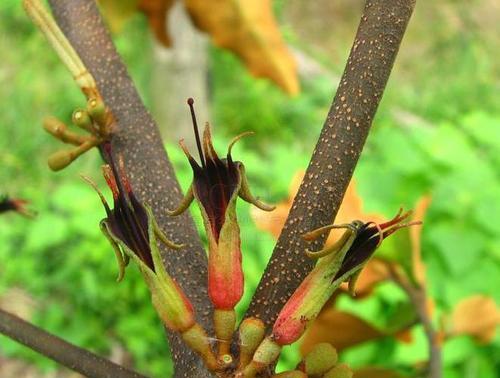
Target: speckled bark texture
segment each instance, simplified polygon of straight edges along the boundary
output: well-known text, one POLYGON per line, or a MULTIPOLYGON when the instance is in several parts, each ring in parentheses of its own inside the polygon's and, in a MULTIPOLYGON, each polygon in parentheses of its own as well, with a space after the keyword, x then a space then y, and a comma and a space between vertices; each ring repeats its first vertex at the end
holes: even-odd
POLYGON ((252 301, 247 315, 257 316, 266 322, 268 326, 273 323, 279 311, 296 288, 313 267, 314 262, 308 259, 304 252, 307 247, 313 250, 322 248, 326 238, 322 238, 312 243, 306 243, 300 236, 306 232, 333 222, 361 152, 390 73, 408 22, 415 4, 415 0, 371 0, 366 3, 359 27, 338 89, 318 141, 304 179, 295 198, 289 215, 265 272, 252 301))
MULTIPOLYGON (((80 56, 85 65, 95 78, 106 105, 110 107, 118 123, 118 130, 112 141, 114 153, 123 155, 127 171, 130 177, 134 191, 140 199, 151 206, 160 226, 171 240, 185 244, 185 247, 178 251, 168 250, 162 246, 162 252, 167 269, 182 287, 192 301, 200 321, 205 327, 209 327, 210 314, 212 310, 206 291, 206 256, 193 222, 187 213, 178 217, 168 217, 166 211, 177 207, 182 197, 181 191, 163 146, 157 126, 144 106, 123 64, 114 47, 93 0, 49 0, 50 4, 57 22, 80 56)), ((168 334, 175 366, 175 377, 205 377, 210 375, 204 368, 200 359, 183 344, 178 336, 168 334)))

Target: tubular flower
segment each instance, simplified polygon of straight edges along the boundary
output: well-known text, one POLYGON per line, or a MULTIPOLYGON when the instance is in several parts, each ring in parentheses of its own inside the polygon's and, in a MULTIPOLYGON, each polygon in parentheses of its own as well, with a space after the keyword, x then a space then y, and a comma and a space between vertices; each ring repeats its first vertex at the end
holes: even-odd
POLYGON ((233 333, 235 321, 234 307, 242 297, 244 281, 242 267, 242 258, 240 246, 240 232, 236 215, 236 201, 238 197, 264 210, 270 211, 274 208, 264 204, 250 194, 243 164, 232 159, 231 150, 236 142, 248 133, 243 134, 233 139, 229 146, 226 158, 222 160, 216 153, 212 144, 210 129, 208 123, 204 131, 202 140, 200 140, 192 99, 188 99, 188 103, 190 107, 200 160, 200 165, 191 155, 181 140, 180 145, 185 153, 193 170, 193 181, 178 209, 172 211, 169 215, 179 215, 187 209, 193 200, 196 200, 200 208, 208 240, 208 290, 209 296, 215 308, 214 320, 217 337, 222 340, 229 340, 233 333))
POLYGON ((279 355, 282 347, 293 343, 301 337, 310 321, 315 319, 327 301, 342 282, 349 281, 351 290, 353 290, 356 277, 383 240, 396 231, 401 228, 422 223, 418 222, 402 223, 411 215, 411 211, 402 215, 402 208, 397 215, 390 221, 380 224, 372 222, 353 221, 352 223, 340 225, 331 225, 314 230, 302 236, 307 240, 313 240, 323 233, 336 228, 347 229, 341 238, 332 246, 324 250, 312 252, 306 251, 307 255, 312 258, 322 258, 292 295, 282 309, 273 326, 272 333, 262 341, 253 356, 252 360, 242 371, 244 377, 254 377, 275 361, 279 355))
POLYGON ((123 160, 119 159, 117 168, 109 150, 109 144, 104 149, 109 165, 103 166, 103 173, 109 187, 113 194, 114 208, 110 208, 103 195, 89 179, 85 178, 94 188, 100 196, 106 212, 106 217, 100 223, 101 229, 112 245, 118 260, 120 270, 118 282, 124 277, 124 270, 130 259, 136 262, 150 290, 152 297, 152 302, 165 326, 174 331, 180 332, 186 343, 194 350, 201 354, 209 368, 213 369, 218 365, 211 350, 206 332, 196 323, 193 306, 180 287, 164 268, 157 243, 160 239, 168 248, 177 249, 181 247, 168 240, 157 224, 151 209, 140 202, 134 194, 129 181, 125 172, 123 160))
POLYGON ((303 235, 306 240, 313 240, 321 234, 334 228, 343 228, 347 230, 336 244, 326 249, 315 252, 306 251, 307 255, 314 258, 323 257, 301 284, 290 298, 281 311, 273 327, 272 339, 280 345, 288 345, 297 340, 303 333, 309 321, 313 320, 317 316, 321 309, 342 282, 348 281, 350 290, 354 292, 355 281, 361 271, 383 240, 400 228, 421 224, 421 222, 402 223, 411 215, 411 211, 402 214, 402 208, 393 219, 381 224, 370 222, 366 223, 359 221, 354 221, 350 224, 326 226, 303 235))

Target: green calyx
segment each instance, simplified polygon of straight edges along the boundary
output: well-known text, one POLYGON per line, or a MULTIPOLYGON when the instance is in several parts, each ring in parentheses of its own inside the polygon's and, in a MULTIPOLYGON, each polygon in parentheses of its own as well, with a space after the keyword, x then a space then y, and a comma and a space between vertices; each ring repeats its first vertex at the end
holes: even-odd
POLYGON ((191 327, 194 323, 194 313, 191 304, 178 285, 171 277, 165 269, 163 264, 158 246, 158 239, 171 248, 180 248, 181 246, 175 244, 168 240, 159 227, 150 208, 145 206, 148 217, 148 236, 154 268, 154 271, 137 256, 120 238, 113 234, 105 219, 101 223, 101 229, 112 245, 116 255, 119 267, 118 281, 123 279, 125 267, 127 266, 130 259, 136 262, 151 292, 153 305, 154 305, 160 317, 168 328, 177 331, 182 331, 191 327))

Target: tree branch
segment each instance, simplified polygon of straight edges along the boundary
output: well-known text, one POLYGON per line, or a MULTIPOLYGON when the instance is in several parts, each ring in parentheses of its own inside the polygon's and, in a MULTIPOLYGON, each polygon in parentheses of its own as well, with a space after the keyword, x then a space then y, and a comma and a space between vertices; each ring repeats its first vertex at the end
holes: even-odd
POLYGON ((306 243, 300 236, 306 232, 333 222, 363 147, 398 51, 402 39, 415 4, 415 0, 367 0, 353 45, 340 83, 304 178, 292 206, 290 213, 275 247, 273 254, 250 305, 248 315, 260 317, 268 325, 273 323, 280 309, 312 268, 313 264, 305 255, 306 248, 315 249, 323 246, 326 236, 312 243, 306 243))
MULTIPOLYGON (((177 217, 167 217, 167 210, 175 208, 182 198, 181 191, 163 145, 157 126, 144 106, 130 77, 116 50, 99 14, 96 4, 93 0, 49 0, 55 18, 68 39, 71 43, 94 78, 106 104, 110 108, 118 123, 118 130, 112 141, 114 153, 123 155, 135 193, 140 199, 151 206, 160 226, 172 240, 185 244, 186 247, 178 251, 162 249, 165 264, 169 272, 183 288, 197 310, 200 323, 207 328, 211 327, 209 321, 212 310, 206 291, 206 256, 193 222, 188 214, 177 217)), ((177 377, 197 377, 210 376, 198 356, 185 346, 177 335, 168 334, 177 377)))
POLYGON ((145 376, 133 371, 129 370, 106 359, 67 342, 60 338, 50 334, 43 330, 5 311, 0 309, 0 332, 16 341, 25 345, 43 355, 52 359, 61 364, 86 376, 96 378, 113 378, 117 377, 126 378, 145 378, 145 376))
POLYGON ((391 277, 396 284, 401 287, 408 296, 416 312, 419 321, 422 325, 427 339, 429 349, 428 374, 428 378, 442 378, 442 366, 441 349, 439 337, 432 323, 432 319, 428 307, 428 299, 426 289, 423 287, 419 287, 412 285, 410 281, 402 274, 398 272, 392 264, 388 263, 385 265, 388 267, 391 277))

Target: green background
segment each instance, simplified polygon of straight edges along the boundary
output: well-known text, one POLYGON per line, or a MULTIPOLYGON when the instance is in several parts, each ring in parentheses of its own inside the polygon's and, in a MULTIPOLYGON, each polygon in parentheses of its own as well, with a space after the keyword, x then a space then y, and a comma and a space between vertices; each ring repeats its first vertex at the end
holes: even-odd
MULTIPOLYGON (((424 260, 427 266, 430 294, 436 303, 438 314, 451 312, 457 301, 474 294, 485 294, 500 302, 500 230, 497 223, 500 212, 500 154, 499 61, 493 51, 499 46, 494 27, 483 21, 494 2, 486 1, 445 1, 437 6, 419 2, 355 175, 366 211, 392 216, 400 205, 410 209, 423 194, 433 196, 422 236, 424 260), (442 22, 433 22, 428 7, 452 14, 442 22)), ((171 369, 163 331, 149 301, 149 295, 136 268, 128 269, 125 281, 116 284, 117 266, 111 249, 100 233, 98 223, 105 213, 95 193, 78 176, 81 172, 93 178, 103 188, 97 153, 88 153, 61 173, 51 173, 46 166, 47 156, 61 146, 40 128, 42 117, 51 114, 68 121, 74 108, 83 104, 84 99, 44 39, 27 20, 18 1, 5 0, 0 3, 0 192, 29 199, 39 214, 33 221, 11 214, 0 217, 0 298, 14 288, 30 298, 29 315, 34 323, 79 345, 106 355, 118 344, 131 354, 134 368, 153 376, 168 376, 171 369)), ((213 122, 217 149, 224 152, 227 141, 241 131, 254 130, 257 134, 235 148, 234 156, 245 163, 253 192, 272 203, 287 198, 289 182, 296 171, 305 169, 345 62, 356 25, 355 19, 340 19, 330 52, 320 45, 329 39, 318 37, 318 46, 304 42, 310 29, 296 30, 286 20, 285 1, 276 1, 275 7, 283 22, 283 30, 288 42, 312 55, 325 68, 317 76, 302 78, 302 94, 291 99, 267 81, 254 79, 233 55, 212 46, 209 52, 213 122)), ((482 345, 465 336, 448 340, 443 348, 445 378, 499 377, 500 365, 500 339, 498 331, 492 344, 482 345)), ((390 338, 352 348, 341 357, 354 367, 372 365, 388 367, 414 377, 414 366, 426 358, 426 344, 421 328, 414 328, 414 343, 407 345, 390 338)), ((115 41, 146 104, 151 102, 148 79, 151 55, 151 40, 145 19, 136 15, 115 41)), ((246 276, 245 298, 239 306, 240 312, 246 307, 274 245, 273 237, 256 229, 245 202, 239 205, 246 276)), ((384 284, 367 300, 354 303, 346 299, 340 304, 375 324, 382 324, 406 299, 392 284, 384 284)), ((0 336, 0 354, 33 362, 42 371, 54 370, 55 364, 0 336)), ((174 141, 165 143, 184 189, 191 179, 190 169, 174 141)), ((282 367, 292 367, 299 361, 294 347, 284 354, 282 367)), ((197 209, 191 213, 200 220, 197 209)))

